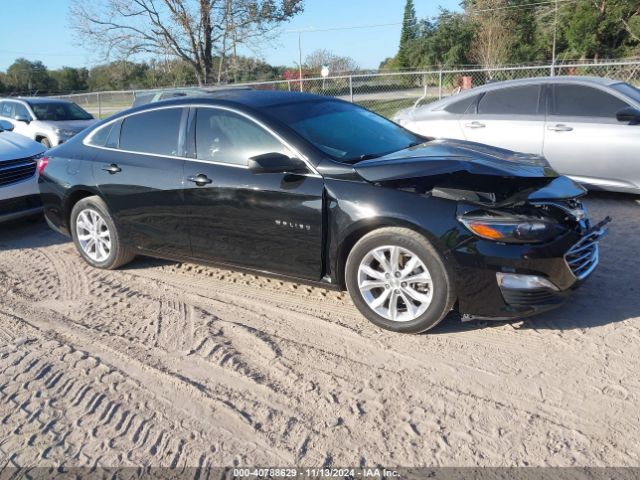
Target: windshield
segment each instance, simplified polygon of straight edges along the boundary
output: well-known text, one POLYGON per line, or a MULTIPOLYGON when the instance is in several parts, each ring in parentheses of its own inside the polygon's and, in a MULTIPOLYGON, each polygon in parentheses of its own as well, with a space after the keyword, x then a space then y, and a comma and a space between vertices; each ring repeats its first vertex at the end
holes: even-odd
POLYGON ((640 90, 637 88, 627 83, 621 83, 617 83, 612 85, 612 87, 619 92, 622 93, 636 102, 640 103, 640 90))
POLYGON ((37 119, 44 121, 58 121, 81 120, 89 120, 93 119, 92 115, 74 103, 58 102, 52 102, 48 103, 31 103, 30 105, 37 119))
POLYGON ((270 108, 269 113, 287 125, 318 148, 333 158, 345 162, 352 163, 361 160, 377 157, 423 143, 424 139, 400 127, 392 122, 361 107, 347 103, 331 100, 300 103, 293 103, 270 108))

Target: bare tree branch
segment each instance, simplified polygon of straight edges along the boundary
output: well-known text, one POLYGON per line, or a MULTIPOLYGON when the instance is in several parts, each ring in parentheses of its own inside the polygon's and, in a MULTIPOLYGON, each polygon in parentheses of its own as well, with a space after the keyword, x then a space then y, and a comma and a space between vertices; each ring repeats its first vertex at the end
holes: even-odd
POLYGON ((70 15, 75 32, 83 42, 91 41, 105 57, 117 56, 123 58, 138 54, 169 55, 187 62, 193 68, 200 83, 207 83, 213 80, 214 74, 213 58, 214 52, 223 59, 231 48, 235 62, 238 46, 255 47, 256 43, 271 39, 278 26, 303 10, 303 0, 97 0, 90 2, 83 0, 71 0, 70 15))

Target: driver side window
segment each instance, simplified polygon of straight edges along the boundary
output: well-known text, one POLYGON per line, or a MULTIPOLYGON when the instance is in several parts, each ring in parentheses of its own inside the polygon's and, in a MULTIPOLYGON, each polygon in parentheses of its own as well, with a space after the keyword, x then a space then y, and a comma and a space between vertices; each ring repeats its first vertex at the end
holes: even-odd
POLYGON ((281 153, 291 157, 294 155, 278 140, 274 136, 252 121, 240 115, 220 109, 208 108, 198 108, 196 115, 195 144, 196 142, 196 159, 246 166, 250 157, 268 153, 281 153))
POLYGON ((21 104, 15 104, 14 116, 21 116, 28 119, 31 119, 31 116, 25 106, 21 104))

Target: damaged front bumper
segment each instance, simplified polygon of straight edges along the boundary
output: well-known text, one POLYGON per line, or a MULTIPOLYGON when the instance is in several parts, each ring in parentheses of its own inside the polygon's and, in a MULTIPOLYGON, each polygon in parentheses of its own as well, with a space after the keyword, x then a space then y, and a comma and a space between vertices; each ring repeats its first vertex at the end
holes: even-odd
POLYGON ((459 310, 463 315, 463 320, 488 319, 498 320, 525 317, 541 313, 562 305, 571 292, 581 285, 595 270, 599 262, 599 242, 608 232, 606 225, 612 220, 608 217, 594 226, 587 229, 577 236, 570 235, 552 247, 547 246, 535 248, 527 247, 521 250, 519 255, 503 255, 513 249, 503 249, 501 257, 491 257, 485 265, 475 268, 469 264, 468 253, 457 252, 456 255, 464 266, 461 270, 467 279, 463 284, 467 286, 460 296, 459 310), (469 277, 476 279, 472 282, 468 281, 469 277), (496 271, 487 273, 487 268, 496 271), (565 253, 557 255, 561 249, 565 253))

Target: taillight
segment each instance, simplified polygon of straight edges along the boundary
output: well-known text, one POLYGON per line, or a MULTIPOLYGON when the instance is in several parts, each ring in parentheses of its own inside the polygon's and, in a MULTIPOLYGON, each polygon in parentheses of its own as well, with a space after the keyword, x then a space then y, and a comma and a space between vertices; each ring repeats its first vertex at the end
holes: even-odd
POLYGON ((49 158, 47 157, 42 157, 38 160, 38 164, 37 169, 38 175, 42 174, 42 173, 46 167, 49 161, 49 158))

